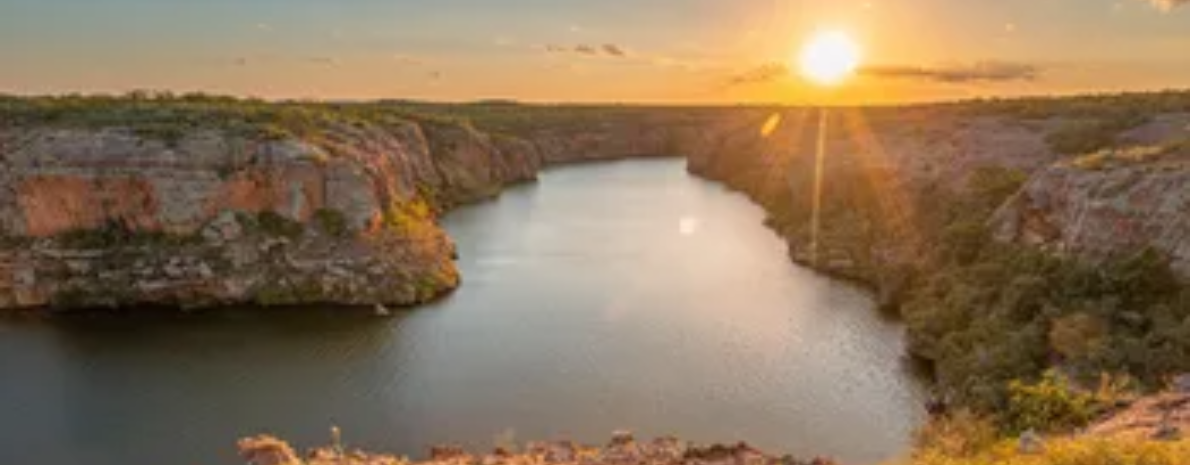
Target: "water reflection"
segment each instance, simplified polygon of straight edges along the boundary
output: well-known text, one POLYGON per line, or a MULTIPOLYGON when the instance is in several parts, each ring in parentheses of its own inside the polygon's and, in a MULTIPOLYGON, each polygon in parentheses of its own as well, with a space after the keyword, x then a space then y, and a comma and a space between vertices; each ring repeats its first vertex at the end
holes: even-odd
POLYGON ((790 265, 781 242, 762 226, 763 214, 741 197, 688 177, 678 161, 616 163, 550 171, 539 185, 515 189, 497 201, 454 212, 446 221, 460 248, 465 285, 455 296, 431 306, 390 317, 327 309, 276 314, 247 311, 197 315, 146 315, 0 323, 0 463, 87 464, 166 463, 237 463, 231 446, 240 435, 269 431, 308 445, 326 440, 329 426, 340 425, 349 444, 418 455, 430 444, 450 442, 478 448, 502 441, 560 437, 602 443, 613 429, 629 428, 644 436, 671 434, 698 441, 746 440, 763 448, 805 455, 830 454, 855 463, 883 459, 902 451, 919 414, 921 389, 902 361, 902 330, 880 317, 866 293, 790 265))

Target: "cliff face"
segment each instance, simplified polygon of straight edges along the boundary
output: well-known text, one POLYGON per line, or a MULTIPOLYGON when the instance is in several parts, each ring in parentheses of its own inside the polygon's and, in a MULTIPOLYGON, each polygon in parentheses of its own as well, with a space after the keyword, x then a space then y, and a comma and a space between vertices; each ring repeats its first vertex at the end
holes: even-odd
POLYGON ((126 128, 73 129, 48 126, 0 129, 0 213, 0 308, 156 305, 191 307, 234 304, 290 305, 311 303, 408 305, 431 299, 457 286, 460 279, 453 263, 453 244, 435 222, 438 212, 495 195, 507 184, 534 180, 544 164, 604 158, 666 154, 672 146, 668 128, 595 130, 543 135, 539 139, 492 136, 460 124, 403 122, 390 124, 338 125, 309 140, 293 137, 259 140, 216 130, 193 130, 172 141, 143 137, 126 128))
POLYGON ((1014 241, 1092 260, 1102 260, 1117 254, 1151 248, 1169 257, 1175 272, 1190 279, 1190 149, 1164 152, 1135 149, 1100 153, 1052 166, 1038 172, 1018 195, 995 216, 992 225, 998 238, 1005 241, 1014 241), (1086 166, 1090 163, 1099 163, 1106 166, 1086 166), (1151 158, 1138 161, 1137 156, 1151 158))
POLYGON ((943 200, 953 191, 962 190, 977 170, 991 166, 1030 172, 1059 157, 1046 146, 1044 128, 996 117, 955 115, 938 109, 903 109, 893 113, 856 110, 833 110, 824 115, 816 110, 796 110, 742 114, 712 131, 716 148, 691 155, 689 168, 692 173, 723 182, 749 195, 770 213, 769 223, 788 239, 791 259, 832 274, 873 284, 885 305, 897 301, 911 269, 920 268, 934 245, 928 217, 950 208, 946 203, 932 205, 922 199, 943 200), (820 124, 825 129, 820 167, 818 153, 820 124), (817 209, 813 202, 819 178, 821 182, 821 204, 817 209), (816 214, 819 228, 814 231, 816 214))
POLYGON ((458 284, 458 276, 449 262, 452 244, 426 217, 414 217, 398 227, 383 224, 386 211, 403 212, 416 201, 416 184, 441 181, 417 127, 400 127, 388 132, 352 134, 350 142, 317 146, 294 140, 255 142, 212 132, 192 133, 174 143, 145 139, 119 129, 93 130, 29 129, 5 138, 1 206, 6 243, 0 274, 0 304, 7 307, 61 307, 151 304, 194 306, 251 302, 271 305, 316 301, 344 303, 413 303, 458 284))
MULTIPOLYGON (((172 138, 146 135, 142 126, 59 124, 0 121, 0 307, 62 307, 152 304, 199 306, 244 303, 410 304, 430 299, 458 285, 451 242, 436 224, 436 215, 455 206, 497 195, 506 184, 532 181, 544 166, 591 160, 672 155, 687 156, 691 172, 743 190, 770 212, 772 225, 789 240, 792 258, 823 270, 874 283, 888 299, 895 297, 906 268, 919 264, 933 244, 926 217, 944 208, 949 193, 961 192, 977 170, 991 165, 1038 175, 1010 207, 997 216, 996 229, 1002 240, 1025 240, 1088 256, 1148 244, 1173 255, 1181 272, 1187 269, 1186 197, 1186 168, 1183 162, 1099 172, 1063 165, 1045 137, 1065 121, 1054 117, 1031 120, 927 107, 878 111, 832 110, 825 121, 822 204, 817 238, 811 232, 819 112, 793 109, 564 109, 511 107, 509 117, 532 122, 513 136, 437 119, 372 118, 316 120, 318 132, 262 137, 216 125, 186 127, 172 138)), ((1157 143, 1184 129, 1185 120, 1161 118, 1128 134, 1130 144, 1157 143)), ((249 103, 234 103, 229 111, 214 101, 220 117, 241 117, 249 103)), ((318 111, 356 115, 351 108, 314 107, 318 111)), ((278 110, 269 120, 295 116, 278 110)))
POLYGON ((788 238, 793 259, 835 274, 872 283, 890 298, 897 292, 905 268, 917 268, 940 243, 947 218, 964 215, 947 211, 976 208, 963 203, 978 194, 979 175, 994 171, 1024 176, 1024 189, 986 225, 1000 241, 1027 243, 1092 261, 1149 247, 1169 257, 1176 272, 1190 279, 1190 148, 1190 117, 1182 113, 1160 115, 1120 136, 1116 147, 1080 157, 1058 154, 1047 139, 1072 119, 1057 117, 1035 120, 925 108, 899 110, 896 114, 865 114, 857 110, 837 110, 827 115, 822 166, 822 202, 816 249, 812 235, 818 126, 822 115, 812 111, 756 112, 742 114, 708 132, 713 149, 691 152, 689 170, 696 174, 723 182, 748 194, 772 214, 771 223, 788 238))

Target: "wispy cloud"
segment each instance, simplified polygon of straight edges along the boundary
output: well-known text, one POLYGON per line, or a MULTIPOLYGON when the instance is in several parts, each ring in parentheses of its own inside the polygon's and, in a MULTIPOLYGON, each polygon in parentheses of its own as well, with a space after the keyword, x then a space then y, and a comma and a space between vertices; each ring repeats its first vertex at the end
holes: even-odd
POLYGON ((983 62, 967 65, 954 65, 934 67, 908 66, 870 66, 859 71, 862 75, 881 78, 898 79, 911 79, 949 83, 990 82, 1035 81, 1041 74, 1042 70, 1037 66, 1021 63, 999 62, 983 62))
POLYGON ((627 52, 622 48, 616 45, 612 44, 604 44, 601 48, 604 54, 611 56, 619 57, 623 57, 627 56, 627 52))
MULTIPOLYGON (((927 81, 939 83, 964 83, 1030 81, 1038 79, 1042 73, 1042 68, 1031 64, 1004 62, 981 62, 967 65, 954 65, 930 67, 903 65, 881 65, 865 67, 857 72, 862 76, 881 79, 906 79, 927 81)), ((728 86, 736 86, 765 83, 789 78, 793 73, 786 64, 772 61, 730 76, 727 80, 728 86)))
POLYGON ((788 66, 781 63, 774 62, 763 64, 732 76, 728 80, 727 85, 732 86, 747 85, 774 81, 784 77, 788 77, 790 73, 788 66))
POLYGON ((621 46, 611 43, 599 45, 580 44, 573 46, 545 45, 545 51, 549 53, 568 54, 572 54, 596 57, 625 58, 629 56, 628 50, 621 46))

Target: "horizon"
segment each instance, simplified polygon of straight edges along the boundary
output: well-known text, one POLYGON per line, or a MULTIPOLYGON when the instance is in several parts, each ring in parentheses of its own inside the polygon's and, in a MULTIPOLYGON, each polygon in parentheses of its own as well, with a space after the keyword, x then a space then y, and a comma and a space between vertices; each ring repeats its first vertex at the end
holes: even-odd
POLYGON ((243 95, 212 93, 200 90, 136 89, 119 92, 89 92, 37 93, 21 94, 0 91, 0 98, 33 99, 54 99, 73 98, 96 99, 128 99, 134 94, 143 94, 149 99, 178 99, 190 96, 199 96, 216 99, 232 99, 238 102, 262 102, 268 104, 360 105, 377 104, 403 104, 456 106, 479 105, 498 105, 552 107, 592 107, 689 108, 764 108, 777 107, 789 109, 810 109, 821 108, 844 109, 927 107, 1004 102, 1053 101, 1073 99, 1104 99, 1190 93, 1190 85, 1185 87, 1141 90, 1072 92, 1063 94, 1026 94, 1001 96, 993 95, 931 100, 872 102, 825 102, 819 103, 801 102, 729 101, 716 102, 584 101, 540 101, 499 98, 479 98, 467 100, 433 100, 398 97, 384 97, 360 99, 328 99, 293 97, 270 98, 253 95, 243 95))
POLYGON ((1190 47, 1190 11, 1185 0, 1008 0, 994 4, 958 5, 940 0, 922 0, 899 4, 886 0, 742 2, 651 0, 633 3, 618 0, 594 6, 577 1, 512 0, 495 4, 473 0, 449 0, 427 5, 409 0, 363 0, 348 6, 301 0, 285 3, 269 0, 246 5, 224 0, 196 4, 177 1, 111 0, 102 4, 72 0, 0 0, 0 61, 9 71, 0 76, 0 92, 14 95, 117 94, 139 89, 206 93, 273 100, 368 101, 391 99, 458 103, 492 99, 544 104, 604 104, 620 102, 677 105, 755 104, 861 106, 941 103, 974 99, 1145 92, 1185 87, 1190 81, 1190 60, 1180 59, 1190 47), (855 39, 863 58, 854 75, 836 87, 826 88, 808 82, 792 69, 800 48, 817 33, 836 29, 855 39))

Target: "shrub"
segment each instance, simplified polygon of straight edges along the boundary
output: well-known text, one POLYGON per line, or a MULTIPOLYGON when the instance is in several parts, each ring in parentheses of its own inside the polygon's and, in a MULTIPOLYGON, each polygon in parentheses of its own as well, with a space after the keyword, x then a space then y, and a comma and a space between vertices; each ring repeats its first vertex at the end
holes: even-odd
POLYGON ((1017 380, 1009 383, 1009 403, 1006 415, 1009 431, 1020 432, 1029 430, 1042 431, 1062 431, 1084 426, 1092 420, 1098 408, 1093 394, 1077 390, 1071 386, 1066 378, 1050 370, 1037 383, 1028 383, 1017 380))
POLYGON ((297 221, 288 218, 272 210, 267 210, 259 212, 256 219, 256 224, 260 231, 268 235, 275 237, 284 237, 293 239, 301 236, 304 231, 304 225, 297 221))
POLYGON ((943 417, 936 418, 914 433, 914 446, 915 454, 939 454, 951 457, 970 457, 985 452, 995 445, 1000 438, 996 426, 992 420, 974 413, 969 410, 963 409, 943 417))
POLYGON ((314 214, 314 218, 321 230, 334 237, 342 238, 350 234, 351 229, 344 214, 337 210, 324 208, 317 210, 314 214))
POLYGON ((1049 334, 1050 344, 1053 350, 1067 359, 1086 359, 1102 349, 1107 342, 1107 326, 1105 322, 1095 316, 1084 313, 1078 313, 1053 320, 1049 334))
POLYGON ((432 218, 433 212, 429 204, 421 199, 401 203, 390 208, 383 214, 384 224, 387 228, 397 231, 411 232, 432 218))
POLYGON ((1073 155, 1092 153, 1109 147, 1114 144, 1119 133, 1140 125, 1147 121, 1143 113, 1132 111, 1120 111, 1103 117, 1089 120, 1080 120, 1067 123, 1047 136, 1046 140, 1054 151, 1062 154, 1073 155))

